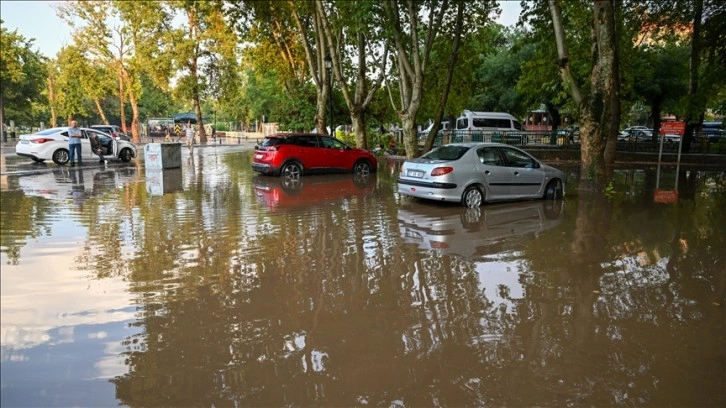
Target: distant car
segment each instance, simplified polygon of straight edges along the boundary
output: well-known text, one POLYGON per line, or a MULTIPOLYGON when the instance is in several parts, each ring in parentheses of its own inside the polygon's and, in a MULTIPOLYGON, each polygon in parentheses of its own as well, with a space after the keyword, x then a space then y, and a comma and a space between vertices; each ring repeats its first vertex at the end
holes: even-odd
POLYGON ((304 174, 327 173, 341 173, 368 174, 377 170, 377 158, 367 150, 350 147, 341 141, 330 136, 310 133, 279 133, 265 137, 261 144, 256 146, 251 167, 256 172, 267 175, 294 177, 298 177, 304 174))
POLYGON ((643 142, 652 141, 652 129, 644 128, 627 128, 619 133, 618 137, 618 141, 643 142))
MULTIPOLYGON (((42 162, 46 160, 52 160, 55 164, 62 165, 69 161, 68 136, 68 127, 61 127, 43 130, 29 135, 21 136, 15 148, 17 155, 29 158, 36 162, 42 162)), ((83 161, 91 162, 98 160, 98 156, 92 151, 89 136, 92 132, 98 137, 100 144, 106 148, 104 159, 120 160, 127 163, 138 154, 136 148, 132 143, 122 140, 117 140, 105 133, 91 128, 81 128, 82 137, 81 141, 83 161)))
POLYGON ((507 144, 482 142, 455 143, 441 146, 418 158, 408 159, 402 164, 398 181, 398 192, 404 195, 430 200, 454 202, 459 202, 469 208, 478 207, 486 202, 525 199, 548 198, 563 198, 567 174, 555 168, 542 163, 523 150, 507 144))
POLYGON ((110 135, 115 139, 118 139, 131 142, 131 138, 122 131, 120 127, 113 125, 91 125, 91 128, 101 131, 110 135))

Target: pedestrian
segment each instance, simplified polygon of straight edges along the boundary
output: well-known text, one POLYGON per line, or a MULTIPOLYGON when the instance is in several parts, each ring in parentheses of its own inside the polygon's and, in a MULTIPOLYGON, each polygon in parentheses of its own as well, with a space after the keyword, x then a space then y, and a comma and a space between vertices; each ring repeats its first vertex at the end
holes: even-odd
POLYGON ((78 165, 81 166, 82 164, 82 146, 81 144, 82 134, 81 130, 78 125, 77 121, 74 120, 70 122, 70 126, 68 130, 69 144, 69 159, 71 167, 75 166, 76 154, 78 161, 78 165))
POLYGON ((187 145, 189 149, 189 155, 191 156, 193 153, 193 148, 195 132, 194 129, 191 124, 187 124, 186 135, 186 139, 187 145))

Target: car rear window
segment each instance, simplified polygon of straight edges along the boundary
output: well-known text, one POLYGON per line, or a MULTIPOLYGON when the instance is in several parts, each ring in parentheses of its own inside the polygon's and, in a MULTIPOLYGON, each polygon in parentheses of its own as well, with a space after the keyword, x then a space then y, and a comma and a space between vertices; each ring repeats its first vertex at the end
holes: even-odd
POLYGON ((285 144, 285 139, 276 137, 273 138, 265 137, 261 144, 261 147, 270 147, 282 144, 285 144))
POLYGON ((38 135, 43 135, 41 136, 50 135, 56 133, 59 131, 59 128, 51 128, 35 133, 38 135))
POLYGON ((461 146, 454 146, 449 145, 445 146, 442 146, 435 149, 422 156, 422 158, 433 160, 457 160, 463 156, 469 149, 469 147, 461 146))

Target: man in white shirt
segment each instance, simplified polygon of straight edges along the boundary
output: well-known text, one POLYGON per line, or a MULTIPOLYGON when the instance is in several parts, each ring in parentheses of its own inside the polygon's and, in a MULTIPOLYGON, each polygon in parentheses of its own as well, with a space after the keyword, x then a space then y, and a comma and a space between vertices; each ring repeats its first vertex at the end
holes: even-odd
POLYGON ((76 120, 70 122, 70 126, 68 130, 69 144, 69 159, 71 167, 75 166, 75 161, 76 156, 77 154, 78 164, 80 167, 82 164, 82 149, 81 145, 82 133, 76 120))

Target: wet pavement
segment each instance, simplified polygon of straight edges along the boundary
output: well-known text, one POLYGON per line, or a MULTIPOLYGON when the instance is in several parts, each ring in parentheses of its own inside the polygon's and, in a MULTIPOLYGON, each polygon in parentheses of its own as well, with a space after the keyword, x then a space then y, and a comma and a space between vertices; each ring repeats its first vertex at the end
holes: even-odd
MULTIPOLYGON (((192 158, 182 148, 182 168, 147 171, 142 157, 129 163, 91 164, 80 168, 30 163, 4 147, 0 165, 1 358, 2 406, 23 406, 665 406, 726 407, 726 362, 724 305, 726 293, 726 169, 642 165, 615 169, 608 195, 584 195, 570 184, 565 199, 493 204, 474 210, 399 197, 395 181, 399 161, 381 161, 378 173, 364 179, 346 175, 304 177, 296 181, 257 176, 250 170, 252 143, 239 145, 196 147, 192 158)), ((570 181, 577 180, 577 166, 554 164, 570 173, 570 181)))

